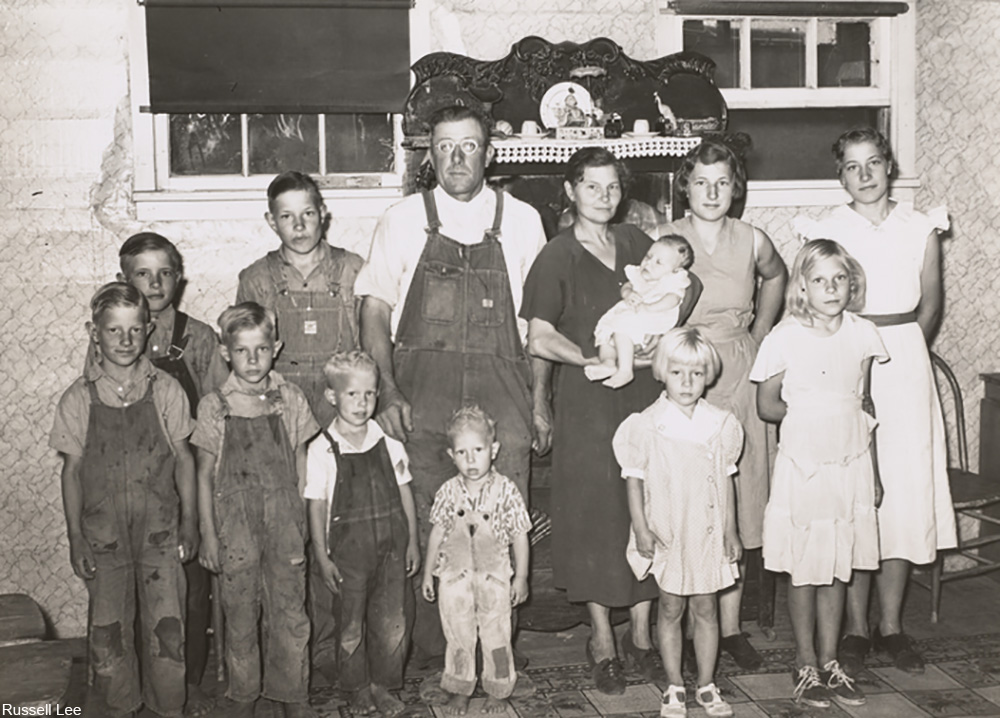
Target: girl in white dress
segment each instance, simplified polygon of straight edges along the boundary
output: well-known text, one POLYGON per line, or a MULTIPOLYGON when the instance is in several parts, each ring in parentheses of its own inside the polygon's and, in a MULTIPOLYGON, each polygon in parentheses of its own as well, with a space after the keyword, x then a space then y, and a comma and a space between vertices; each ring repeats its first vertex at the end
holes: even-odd
POLYGON ((858 572, 848 589, 846 620, 839 650, 840 662, 851 676, 860 671, 870 646, 888 652, 899 669, 920 674, 925 664, 901 625, 902 606, 911 564, 926 564, 935 561, 937 550, 956 547, 956 525, 948 481, 944 422, 927 346, 937 326, 942 307, 940 252, 937 231, 948 227, 947 212, 943 206, 924 215, 908 203, 891 200, 888 183, 894 167, 888 140, 871 128, 860 128, 844 133, 833 147, 841 183, 852 197, 851 203, 837 208, 820 222, 797 219, 796 228, 807 239, 825 237, 841 243, 860 263, 867 277, 867 294, 862 313, 875 323, 893 361, 873 367, 871 392, 879 422, 879 471, 887 496, 879 510, 880 562, 876 576, 879 610, 879 624, 869 633, 868 612, 870 573, 858 572))
POLYGON ((758 414, 765 420, 781 424, 781 435, 763 527, 763 555, 766 569, 791 574, 788 602, 796 645, 795 699, 813 707, 829 707, 831 699, 846 705, 862 705, 866 699, 840 667, 836 652, 847 584, 855 569, 870 570, 878 566, 878 538, 875 508, 882 498, 873 456, 875 419, 864 410, 873 358, 888 359, 875 325, 845 310, 857 310, 864 302, 866 280, 858 262, 834 241, 821 239, 808 242, 797 255, 785 296, 788 315, 764 339, 749 378, 757 384, 758 414))
POLYGON ((733 414, 708 403, 701 397, 720 371, 720 356, 697 328, 687 327, 669 330, 658 342, 652 366, 654 376, 665 385, 666 392, 643 412, 629 416, 619 427, 613 439, 613 450, 627 482, 632 529, 626 557, 640 581, 652 574, 660 590, 657 627, 660 652, 669 682, 661 703, 661 717, 686 715, 686 699, 681 667, 682 642, 681 619, 688 604, 694 617, 694 639, 698 671, 696 699, 710 716, 731 716, 733 711, 714 684, 714 672, 719 640, 716 593, 734 584, 742 549, 737 528, 733 475, 743 446, 743 429, 733 414))
POLYGON ((595 339, 600 363, 585 367, 583 372, 592 381, 604 380, 603 384, 612 388, 618 388, 632 381, 635 346, 643 347, 655 336, 659 336, 676 326, 679 316, 679 305, 691 283, 687 272, 694 260, 692 248, 686 239, 676 234, 663 235, 652 244, 639 265, 628 265, 623 269, 628 280, 621 288, 621 300, 601 316, 595 328, 595 339))

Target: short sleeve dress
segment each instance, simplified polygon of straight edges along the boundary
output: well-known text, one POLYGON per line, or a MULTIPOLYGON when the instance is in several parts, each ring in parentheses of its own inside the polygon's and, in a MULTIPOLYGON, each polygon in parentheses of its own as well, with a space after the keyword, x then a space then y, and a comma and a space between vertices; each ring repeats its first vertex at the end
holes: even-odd
POLYGON ((847 582, 855 569, 872 570, 878 568, 879 554, 878 533, 874 501, 874 474, 870 449, 875 420, 862 410, 863 384, 862 363, 869 357, 884 361, 889 359, 874 324, 845 311, 840 329, 831 336, 818 336, 793 317, 783 319, 764 340, 749 378, 760 383, 783 372, 781 398, 788 404, 787 414, 781 425, 781 437, 775 462, 770 498, 765 512, 763 554, 767 570, 790 573, 793 585, 830 585, 834 579, 847 582))
POLYGON ((656 281, 646 281, 641 275, 638 266, 632 265, 625 267, 626 275, 633 288, 641 297, 642 304, 634 308, 623 300, 618 302, 600 318, 594 332, 596 345, 601 346, 610 343, 615 333, 623 333, 637 346, 643 346, 649 341, 650 337, 662 335, 676 326, 679 318, 679 304, 671 309, 655 311, 644 306, 659 301, 669 294, 675 295, 682 301, 686 290, 690 285, 690 279, 686 270, 680 269, 667 275, 656 281))
MULTIPOLYGON (((588 380, 580 366, 557 365, 554 371, 554 415, 550 509, 552 524, 552 557, 555 586, 565 589, 571 602, 592 602, 611 607, 624 607, 655 598, 659 593, 653 579, 638 582, 624 559, 630 529, 627 489, 611 448, 612 435, 625 417, 650 405, 659 393, 650 369, 636 370, 634 381, 616 390, 588 380)), ((620 299, 620 290, 626 279, 624 266, 639 263, 651 245, 650 237, 632 225, 612 225, 609 229, 616 245, 616 268, 611 270, 582 247, 570 227, 552 238, 533 263, 526 281, 521 316, 527 320, 541 318, 581 348, 587 358, 598 355, 592 338, 598 319, 620 299)))
POLYGON ((692 416, 688 417, 664 395, 648 408, 627 418, 615 433, 613 447, 624 478, 634 477, 643 480, 644 505, 647 522, 658 541, 650 564, 640 568, 634 534, 630 536, 627 554, 633 570, 643 576, 647 570, 662 591, 680 596, 714 593, 731 585, 739 578, 737 565, 727 560, 723 540, 729 505, 726 484, 736 472, 736 464, 743 447, 743 430, 735 416, 702 400, 696 404, 692 416))
MULTIPOLYGON (((892 361, 873 366, 871 393, 879 423, 877 455, 885 496, 878 513, 881 559, 904 559, 920 565, 934 561, 938 549, 954 548, 957 542, 955 518, 949 489, 943 416, 924 335, 915 320, 877 328, 892 361)), ((795 220, 796 230, 807 239, 821 238, 834 239, 859 261, 867 276, 865 315, 888 315, 915 312, 921 297, 920 277, 928 236, 935 230, 948 228, 947 211, 943 206, 926 214, 915 210, 911 203, 899 202, 880 225, 873 224, 846 205, 840 206, 819 222, 802 218, 795 220)))
POLYGON ((689 216, 662 227, 660 233, 676 233, 686 238, 693 248, 694 262, 691 269, 703 283, 703 291, 686 324, 698 326, 720 353, 722 369, 714 385, 709 388, 705 396, 710 403, 734 413, 745 430, 745 446, 738 465, 737 481, 739 534, 745 549, 761 548, 764 507, 767 502, 770 470, 767 427, 756 413, 756 392, 748 377, 758 347, 749 332, 753 317, 756 276, 753 225, 726 217, 716 248, 709 252, 699 238, 689 216))

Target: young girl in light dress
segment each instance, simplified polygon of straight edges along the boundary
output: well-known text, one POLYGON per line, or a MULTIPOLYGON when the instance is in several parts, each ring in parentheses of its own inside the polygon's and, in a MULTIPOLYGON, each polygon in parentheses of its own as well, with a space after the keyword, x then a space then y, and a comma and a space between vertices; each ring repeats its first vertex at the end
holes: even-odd
POLYGON ((887 496, 878 511, 880 562, 875 578, 879 608, 877 624, 869 630, 868 607, 871 573, 859 572, 849 586, 845 621, 838 659, 850 676, 861 670, 870 647, 888 652, 898 669, 922 674, 925 663, 902 626, 902 608, 911 565, 933 563, 939 550, 957 546, 955 514, 949 488, 944 421, 928 350, 942 313, 943 301, 939 231, 949 228, 946 207, 920 212, 910 203, 891 198, 891 181, 895 168, 890 142, 874 128, 860 127, 844 132, 833 146, 838 176, 851 199, 818 222, 800 216, 794 224, 803 239, 828 238, 837 241, 858 260, 868 279, 863 315, 874 323, 893 361, 873 367, 871 393, 879 423, 879 471, 887 496))
POLYGON ((720 356, 696 327, 670 329, 659 341, 653 359, 653 375, 665 385, 665 393, 643 412, 629 416, 619 427, 612 441, 615 455, 627 482, 632 528, 626 558, 640 580, 652 574, 660 590, 657 628, 661 655, 669 683, 662 700, 661 717, 686 716, 686 695, 681 669, 682 640, 681 619, 688 604, 694 617, 694 638, 698 670, 696 699, 709 716, 731 716, 732 711, 713 681, 719 638, 716 593, 734 584, 742 548, 737 529, 733 475, 743 446, 743 429, 734 414, 709 404, 701 397, 720 371, 720 356))
POLYGON ((640 264, 626 266, 624 272, 629 281, 622 286, 621 294, 622 300, 617 303, 600 318, 595 328, 595 338, 600 364, 584 367, 584 373, 592 381, 604 380, 603 384, 612 388, 618 388, 632 381, 635 346, 644 347, 653 336, 659 336, 676 326, 679 316, 679 305, 691 283, 687 271, 694 262, 693 250, 687 240, 676 234, 663 235, 652 244, 640 264))
POLYGON ((878 566, 879 548, 875 508, 882 498, 875 463, 874 427, 869 390, 872 359, 889 359, 874 324, 851 313, 864 304, 866 278, 858 262, 835 241, 820 239, 806 243, 797 255, 786 291, 787 316, 764 339, 749 378, 757 384, 758 411, 762 419, 781 424, 781 436, 763 528, 763 555, 766 569, 791 574, 788 601, 796 647, 795 700, 816 707, 828 707, 832 699, 846 705, 863 705, 865 698, 837 662, 837 647, 846 587, 854 570, 870 570, 878 566))

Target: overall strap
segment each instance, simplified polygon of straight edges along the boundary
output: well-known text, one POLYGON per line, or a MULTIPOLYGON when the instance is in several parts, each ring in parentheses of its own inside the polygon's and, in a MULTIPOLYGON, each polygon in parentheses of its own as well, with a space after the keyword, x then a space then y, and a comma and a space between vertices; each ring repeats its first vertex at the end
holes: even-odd
POLYGON ((435 234, 440 229, 441 224, 432 190, 423 190, 422 195, 428 224, 425 230, 429 236, 435 234))
POLYGON ((145 392, 141 401, 152 401, 153 397, 153 391, 154 383, 157 377, 155 373, 150 375, 149 374, 147 388, 145 392))
POLYGON ((171 344, 166 355, 171 359, 176 360, 182 359, 189 337, 184 336, 188 322, 188 315, 180 311, 176 311, 174 325, 171 340, 171 344))
POLYGON ((86 383, 91 402, 93 404, 102 404, 99 398, 97 390, 95 381, 87 380, 86 383))
POLYGON ((321 428, 321 433, 327 440, 330 444, 330 448, 328 450, 329 453, 333 453, 338 459, 340 456, 339 447, 337 442, 333 438, 329 432, 327 428, 321 428))
POLYGON ((221 391, 222 390, 216 389, 214 392, 218 398, 220 402, 223 412, 223 416, 224 420, 228 421, 231 417, 231 409, 229 405, 221 391))
POLYGON ((496 208, 492 227, 484 232, 484 241, 492 239, 494 240, 499 239, 501 232, 501 226, 503 211, 503 198, 505 193, 500 188, 494 189, 496 197, 496 208))
POLYGON ((289 290, 289 286, 283 261, 280 255, 280 250, 275 250, 266 254, 266 264, 276 291, 280 295, 287 295, 289 290))
POLYGON ((347 262, 342 260, 336 268, 338 258, 345 260, 346 250, 328 245, 329 250, 324 260, 324 265, 323 272, 326 279, 328 289, 330 296, 335 297, 340 294, 343 283, 344 275, 347 270, 347 262), (334 268, 338 269, 335 276, 334 268))

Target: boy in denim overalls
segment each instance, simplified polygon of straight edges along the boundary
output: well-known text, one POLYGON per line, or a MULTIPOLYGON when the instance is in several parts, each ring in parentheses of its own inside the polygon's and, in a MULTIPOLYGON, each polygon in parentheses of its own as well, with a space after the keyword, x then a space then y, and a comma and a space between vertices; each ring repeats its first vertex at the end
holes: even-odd
MULTIPOLYGON (((273 365, 284 378, 302 389, 319 424, 327 427, 336 413, 324 396, 326 383, 322 367, 335 352, 350 350, 358 346, 358 324, 353 285, 364 260, 356 254, 330 244, 325 237, 330 217, 317 184, 309 175, 296 171, 286 171, 276 176, 267 189, 268 210, 264 218, 280 240, 281 245, 240 272, 236 302, 257 302, 274 313, 282 335, 283 349, 273 365)), ((332 595, 311 563, 308 578, 308 607, 312 625, 312 666, 331 684, 336 682, 336 646, 332 595)))
POLYGON ((199 448, 198 474, 200 519, 203 541, 200 559, 206 569, 220 574, 221 602, 226 618, 227 697, 236 704, 231 714, 251 718, 257 698, 262 696, 280 704, 286 718, 315 716, 308 704, 308 654, 309 622, 305 610, 305 562, 306 522, 297 468, 305 466, 305 442, 319 430, 301 390, 271 370, 272 359, 282 346, 275 336, 274 316, 258 304, 249 302, 225 309, 218 321, 224 339, 223 352, 233 371, 221 388, 202 399, 192 443, 199 448))
MULTIPOLYGON (((157 367, 178 381, 188 400, 192 418, 196 418, 197 405, 202 397, 222 384, 230 373, 219 350, 218 338, 210 326, 176 308, 175 304, 184 281, 183 259, 176 246, 163 235, 145 231, 130 236, 119 249, 120 269, 117 280, 132 284, 146 297, 150 310, 152 329, 147 339, 144 355, 157 367)), ((185 711, 190 716, 207 716, 214 708, 214 699, 201 688, 209 651, 208 631, 211 613, 210 575, 198 561, 188 561, 184 566, 187 587, 185 637, 187 700, 185 711)), ((87 368, 96 362, 94 353, 87 352, 87 368)))
POLYGON ((88 650, 94 681, 88 697, 88 713, 115 716, 132 715, 143 704, 161 716, 181 716, 185 702, 184 615, 185 580, 181 562, 193 558, 198 547, 194 461, 186 442, 192 426, 187 399, 180 385, 142 355, 150 328, 148 303, 140 291, 130 284, 115 282, 103 286, 91 300, 92 320, 86 327, 100 357, 65 391, 58 405, 50 445, 64 455, 62 486, 73 571, 84 580, 89 593, 88 650), (134 634, 137 611, 142 635, 140 642, 134 634))
POLYGON ((440 614, 447 645, 441 688, 452 695, 445 712, 464 716, 476 684, 476 645, 479 640, 483 660, 482 687, 489 697, 482 711, 493 713, 504 712, 516 681, 512 647, 512 608, 527 599, 530 519, 517 485, 492 468, 499 449, 494 421, 478 407, 467 407, 457 411, 447 425, 448 453, 460 473, 438 489, 429 519, 433 525, 429 538, 422 588, 426 601, 438 599, 440 614), (434 576, 440 579, 435 593, 434 576), (511 566, 511 546, 515 563, 511 566))
POLYGON ((334 608, 337 625, 340 690, 349 694, 353 713, 367 716, 377 710, 388 718, 402 713, 404 705, 387 691, 402 688, 403 666, 407 648, 407 625, 412 615, 413 594, 407 578, 416 574, 420 560, 415 510, 407 455, 402 443, 387 436, 372 418, 378 393, 378 367, 374 360, 360 349, 334 355, 324 367, 328 382, 327 397, 338 413, 334 420, 308 448, 306 496, 308 500, 314 563, 328 588, 335 594, 334 608))

